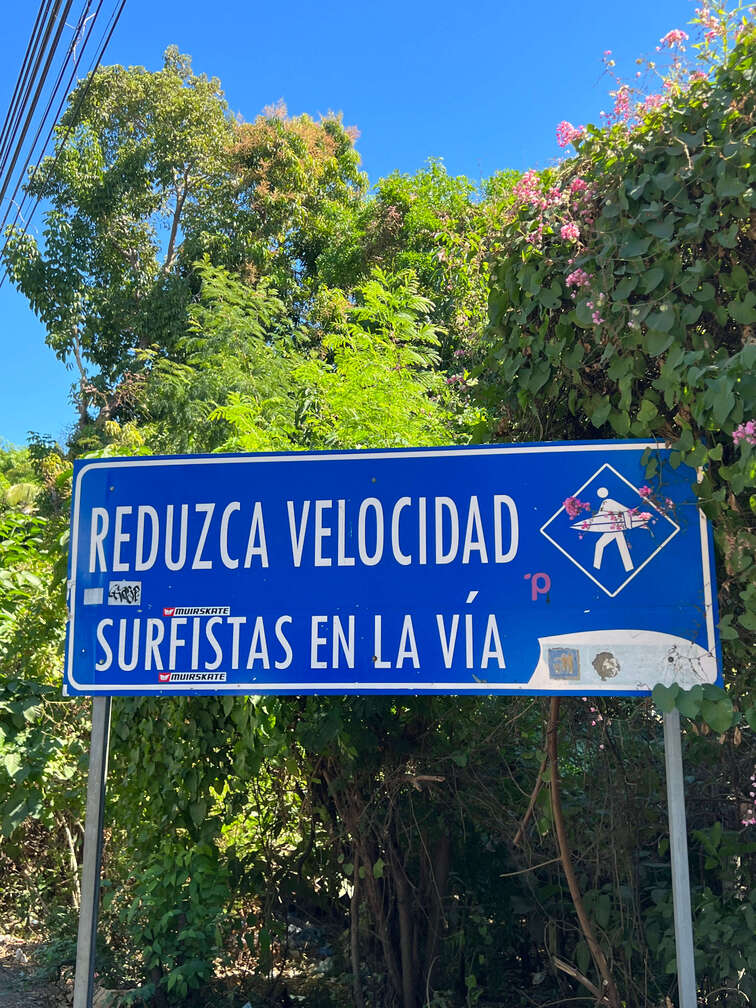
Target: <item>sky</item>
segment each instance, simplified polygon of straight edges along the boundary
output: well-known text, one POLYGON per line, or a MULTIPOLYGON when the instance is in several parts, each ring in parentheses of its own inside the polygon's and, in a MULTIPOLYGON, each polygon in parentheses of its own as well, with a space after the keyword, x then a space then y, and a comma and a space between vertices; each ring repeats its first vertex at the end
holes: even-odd
MULTIPOLYGON (((564 118, 576 125, 599 121, 599 112, 612 104, 606 94, 613 83, 603 74, 602 54, 610 49, 625 79, 633 77, 636 57, 651 54, 660 38, 672 28, 684 27, 694 13, 692 0, 637 0, 631 5, 602 0, 478 0, 474 5, 447 0, 381 0, 375 5, 353 0, 290 0, 286 3, 251 3, 247 0, 222 0, 213 4, 191 0, 128 0, 103 62, 160 68, 164 49, 172 43, 192 56, 194 69, 220 78, 232 110, 249 121, 266 106, 283 98, 291 114, 342 112, 345 124, 357 126, 361 134, 357 146, 371 183, 395 170, 413 174, 431 157, 442 158, 449 172, 480 180, 501 169, 543 168, 561 157, 554 129, 564 118)), ((29 430, 63 441, 76 419, 69 391, 74 378, 44 342, 45 331, 23 298, 6 279, 0 292, 0 443, 24 444, 29 430)), ((5 114, 37 9, 37 0, 22 0, 6 9, 0 41, 0 117, 5 114)), ((44 220, 38 211, 31 232, 40 235, 44 220)))

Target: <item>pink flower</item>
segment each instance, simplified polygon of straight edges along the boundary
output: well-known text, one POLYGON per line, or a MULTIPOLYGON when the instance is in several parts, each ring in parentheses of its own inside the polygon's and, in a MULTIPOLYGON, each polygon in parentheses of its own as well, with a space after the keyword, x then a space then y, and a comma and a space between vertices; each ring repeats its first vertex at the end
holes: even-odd
POLYGON ((598 311, 594 311, 592 314, 592 320, 595 325, 601 325, 605 322, 602 317, 598 311))
POLYGON ((560 234, 563 240, 578 240, 580 236, 579 228, 574 223, 562 225, 560 230, 560 234))
POLYGON ((524 174, 514 187, 513 191, 515 196, 521 203, 525 203, 533 205, 539 205, 541 201, 541 195, 540 182, 536 173, 534 170, 530 170, 524 174))
POLYGON ((732 437, 734 445, 738 445, 743 441, 752 446, 756 445, 756 420, 752 419, 740 424, 733 432, 732 437))
POLYGON ((570 186, 570 192, 574 194, 588 189, 588 185, 582 178, 576 177, 572 182, 570 186))
POLYGON ((575 127, 567 121, 562 121, 557 125, 556 134, 558 145, 563 148, 569 144, 574 144, 575 140, 579 140, 585 135, 585 126, 575 127))
POLYGON ((679 29, 675 29, 668 32, 660 41, 660 45, 663 47, 668 47, 671 49, 677 46, 681 49, 684 49, 681 42, 688 40, 689 37, 687 33, 679 29))
POLYGON ((612 92, 612 95, 615 99, 614 114, 618 119, 627 120, 631 117, 630 97, 630 93, 628 85, 622 85, 617 92, 612 92))
POLYGON ((638 492, 641 496, 645 498, 649 497, 652 493, 652 489, 649 486, 645 485, 640 487, 638 492))
POLYGON ((654 95, 647 95, 642 104, 642 111, 650 111, 658 108, 664 103, 664 96, 660 94, 654 95))
POLYGON ((570 518, 573 519, 577 517, 582 510, 590 510, 590 504, 582 501, 575 497, 568 497, 563 501, 563 506, 570 518))
POLYGON ((581 267, 568 274, 565 280, 567 287, 581 287, 590 285, 590 276, 581 267))

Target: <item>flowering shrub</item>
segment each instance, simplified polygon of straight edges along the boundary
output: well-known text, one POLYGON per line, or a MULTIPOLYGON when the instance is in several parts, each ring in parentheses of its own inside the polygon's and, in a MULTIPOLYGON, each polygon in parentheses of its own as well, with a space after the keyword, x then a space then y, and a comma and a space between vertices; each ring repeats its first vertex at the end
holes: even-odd
MULTIPOLYGON (((508 438, 652 437, 667 441, 673 448, 672 465, 683 461, 706 472, 695 488, 705 512, 713 521, 719 568, 721 626, 728 684, 742 711, 753 707, 752 646, 756 629, 756 588, 753 584, 756 498, 756 420, 756 292, 751 284, 756 251, 756 33, 751 22, 702 5, 690 33, 672 29, 658 43, 667 65, 649 63, 646 71, 661 80, 660 93, 650 101, 635 88, 617 83, 615 110, 600 127, 589 125, 575 141, 578 153, 555 169, 525 173, 514 190, 516 203, 500 238, 500 255, 494 263, 484 361, 474 374, 501 414, 500 432, 508 438), (687 48, 704 60, 696 66, 685 63, 687 48)), ((647 493, 663 501, 654 460, 650 460, 647 493)), ((567 123, 559 124, 559 142, 573 136, 567 123)))

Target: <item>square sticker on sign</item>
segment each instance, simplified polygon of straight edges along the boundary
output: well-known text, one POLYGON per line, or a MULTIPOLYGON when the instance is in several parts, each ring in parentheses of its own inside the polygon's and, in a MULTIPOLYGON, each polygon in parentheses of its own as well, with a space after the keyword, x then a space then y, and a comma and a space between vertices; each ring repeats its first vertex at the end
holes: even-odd
POLYGON ((137 606, 141 605, 141 597, 142 581, 110 581, 108 591, 108 605, 131 606, 137 606))

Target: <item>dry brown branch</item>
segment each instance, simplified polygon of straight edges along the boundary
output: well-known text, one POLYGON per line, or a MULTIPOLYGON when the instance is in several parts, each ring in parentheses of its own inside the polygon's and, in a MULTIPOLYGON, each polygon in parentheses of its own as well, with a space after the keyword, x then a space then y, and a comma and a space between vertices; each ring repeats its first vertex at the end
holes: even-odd
POLYGON ((514 846, 518 846, 523 838, 524 831, 533 813, 535 806, 543 781, 543 776, 548 758, 548 754, 545 753, 540 766, 528 806, 519 826, 513 842, 514 846))
POLYGON ((606 1003, 606 999, 602 995, 598 988, 572 965, 555 956, 551 958, 555 967, 575 979, 588 989, 593 994, 597 1001, 606 1003))
POLYGON ((547 750, 551 771, 551 801, 554 824, 563 868, 580 926, 596 967, 602 978, 606 1003, 612 1008, 620 1008, 621 1002, 605 956, 597 941, 591 924, 585 909, 572 862, 561 804, 557 737, 560 699, 557 695, 551 701, 547 737, 547 750))

